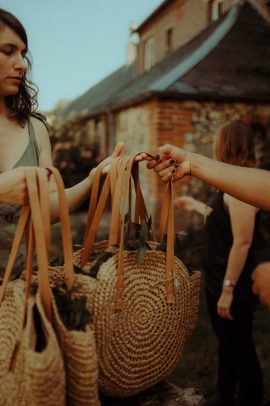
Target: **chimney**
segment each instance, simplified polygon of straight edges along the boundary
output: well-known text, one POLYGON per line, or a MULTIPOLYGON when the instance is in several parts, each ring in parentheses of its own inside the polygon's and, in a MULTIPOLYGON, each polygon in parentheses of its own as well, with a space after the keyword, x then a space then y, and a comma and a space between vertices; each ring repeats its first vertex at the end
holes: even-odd
POLYGON ((136 61, 137 57, 138 49, 138 45, 139 39, 137 31, 136 33, 137 25, 133 24, 131 24, 130 27, 130 34, 128 46, 127 51, 127 65, 129 66, 136 61))

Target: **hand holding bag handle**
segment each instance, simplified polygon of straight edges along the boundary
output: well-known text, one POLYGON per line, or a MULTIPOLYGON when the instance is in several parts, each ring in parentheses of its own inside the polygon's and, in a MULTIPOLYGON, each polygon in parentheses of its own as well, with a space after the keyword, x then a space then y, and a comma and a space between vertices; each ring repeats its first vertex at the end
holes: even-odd
MULTIPOLYGON (((174 248, 174 223, 173 196, 172 183, 170 182, 166 188, 161 217, 161 240, 162 242, 166 226, 168 227, 167 248, 166 273, 167 297, 168 303, 174 303, 173 270, 174 248)), ((123 158, 118 158, 119 162, 118 169, 118 181, 114 198, 112 213, 112 229, 114 230, 114 225, 119 223, 118 218, 120 215, 120 197, 124 195, 123 202, 125 206, 128 202, 130 186, 130 181, 132 170, 136 156, 123 158), (123 183, 123 193, 121 193, 121 187, 123 183), (125 181, 123 180, 125 176, 125 181)), ((82 267, 86 264, 94 242, 101 217, 104 210, 107 198, 109 194, 109 185, 108 174, 107 176, 97 207, 97 208, 92 226, 88 231, 88 235, 86 239, 85 248, 81 262, 82 267)), ((123 266, 124 250, 123 217, 122 219, 122 230, 121 235, 119 256, 117 280, 117 290, 116 307, 120 309, 122 300, 124 285, 124 270, 123 266)), ((110 245, 118 242, 118 234, 115 230, 110 236, 110 245)), ((139 195, 142 195, 140 190, 139 195)))
MULTIPOLYGON (((95 170, 93 178, 93 183, 89 205, 87 219, 87 223, 84 236, 83 246, 85 246, 86 239, 90 228, 97 205, 100 182, 101 175, 103 170, 106 166, 111 165, 109 173, 110 181, 111 199, 113 203, 113 201, 117 182, 119 166, 117 165, 118 159, 124 157, 116 157, 112 158, 109 158, 99 164, 95 170)), ((139 196, 136 200, 135 215, 135 222, 142 221, 143 218, 148 219, 148 217, 140 186, 138 168, 138 161, 134 167, 133 175, 136 192, 136 196, 139 196)), ((112 234, 113 232, 111 231, 109 240, 110 240, 109 246, 115 239, 112 234)), ((150 157, 154 158, 152 154, 147 153, 143 153, 150 157)), ((135 156, 141 155, 140 153, 135 156)))
MULTIPOLYGON (((162 241, 167 232, 167 245, 166 252, 156 249, 147 252, 143 262, 138 263, 136 252, 124 251, 124 232, 129 225, 127 222, 131 216, 125 216, 130 209, 132 171, 130 167, 131 161, 126 161, 122 173, 118 172, 118 193, 115 192, 113 202, 114 206, 113 210, 122 221, 120 249, 110 250, 113 255, 101 264, 95 284, 95 298, 92 305, 99 362, 99 376, 100 390, 108 396, 126 397, 139 392, 168 377, 181 356, 187 336, 193 329, 198 307, 198 297, 199 275, 192 277, 182 261, 174 256, 173 197, 172 183, 168 183, 163 198, 164 207, 161 212, 160 236, 162 241), (116 309, 121 309, 121 314, 117 313, 116 309), (119 197, 123 196, 122 202, 119 197)), ((93 255, 90 259, 90 264, 99 247, 99 243, 94 248, 93 255)), ((100 219, 95 213, 94 220, 98 223, 100 219)), ((103 242, 101 250, 106 249, 103 242)), ((104 196, 102 190, 100 200, 104 196)), ((88 236, 93 239, 93 235, 88 236)))
MULTIPOLYGON (((122 174, 121 166, 125 167, 126 165, 125 160, 131 157, 119 157, 117 158, 112 158, 111 163, 111 167, 104 184, 97 207, 97 197, 101 170, 105 165, 103 167, 99 166, 94 176, 92 193, 89 207, 87 225, 83 244, 84 250, 81 260, 80 266, 82 267, 87 263, 91 250, 93 244, 95 240, 100 220, 102 216, 109 194, 109 190, 111 190, 112 200, 112 209, 114 221, 111 224, 109 240, 109 246, 119 243, 119 231, 120 227, 119 222, 120 221, 119 212, 122 181, 119 176, 119 170, 122 174), (90 229, 94 215, 95 212, 95 219, 94 226, 90 229)), ((133 174, 136 191, 135 222, 144 218, 148 221, 148 217, 139 183, 138 176, 133 174)), ((135 158, 142 153, 134 155, 135 158)), ((153 157, 151 154, 145 153, 147 155, 153 157)), ((138 163, 134 166, 137 167, 138 163)))

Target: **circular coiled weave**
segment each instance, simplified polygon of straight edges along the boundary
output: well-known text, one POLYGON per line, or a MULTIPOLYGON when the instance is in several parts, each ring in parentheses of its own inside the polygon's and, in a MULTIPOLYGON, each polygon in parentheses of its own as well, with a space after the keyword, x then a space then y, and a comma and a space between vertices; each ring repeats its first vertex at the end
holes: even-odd
POLYGON ((102 392, 110 396, 126 397, 139 392, 155 384, 169 375, 181 357, 185 342, 193 329, 197 315, 199 300, 200 272, 195 272, 191 276, 183 263, 175 257, 174 262, 174 272, 175 304, 167 304, 166 287, 166 255, 159 251, 148 251, 142 264, 137 265, 135 252, 125 251, 124 265, 125 273, 124 277, 125 285, 124 290, 123 307, 120 311, 115 309, 116 281, 118 262, 118 254, 108 259, 99 269, 93 305, 93 315, 99 366, 99 387, 102 392))

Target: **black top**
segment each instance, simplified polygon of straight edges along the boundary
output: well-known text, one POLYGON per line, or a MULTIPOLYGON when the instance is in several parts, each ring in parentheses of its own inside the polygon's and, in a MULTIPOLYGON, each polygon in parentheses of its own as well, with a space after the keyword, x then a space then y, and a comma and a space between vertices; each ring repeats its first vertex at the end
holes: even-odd
MULTIPOLYGON (((233 242, 233 238, 229 213, 228 208, 223 199, 223 192, 217 192, 209 205, 213 210, 207 217, 205 230, 206 245, 204 263, 205 267, 205 281, 207 290, 216 296, 220 295, 226 270, 229 253, 233 242)), ((253 297, 252 292, 252 287, 251 274, 256 265, 255 254, 255 247, 259 226, 259 219, 260 215, 258 211, 256 215, 254 231, 252 244, 249 250, 246 262, 235 289, 234 297, 245 298, 247 299, 253 297)))

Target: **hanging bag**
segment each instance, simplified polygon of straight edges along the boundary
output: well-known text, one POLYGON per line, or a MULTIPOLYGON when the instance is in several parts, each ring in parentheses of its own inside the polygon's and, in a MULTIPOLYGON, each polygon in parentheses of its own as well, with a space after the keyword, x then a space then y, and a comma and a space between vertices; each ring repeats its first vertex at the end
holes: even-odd
POLYGON ((27 405, 64 405, 66 396, 65 389, 65 372, 62 354, 51 321, 50 291, 47 270, 47 261, 43 238, 44 232, 41 217, 35 197, 37 193, 35 172, 27 169, 26 177, 30 203, 30 209, 25 206, 22 210, 3 281, 0 290, 0 358, 0 404, 16 406, 27 405), (28 223, 27 281, 19 280, 8 282, 16 257, 22 236, 28 223), (30 295, 30 288, 32 261, 33 239, 32 234, 34 234, 38 257, 39 273, 37 290, 30 295), (31 222, 27 220, 31 211, 31 222))
MULTIPOLYGON (((97 406, 100 404, 98 396, 98 375, 97 360, 94 331, 92 326, 91 319, 80 320, 85 314, 74 313, 72 318, 80 316, 78 320, 71 320, 73 326, 77 326, 77 329, 67 328, 61 319, 56 303, 55 299, 53 299, 53 321, 63 354, 65 363, 67 380, 67 403, 73 406, 97 406), (85 326, 83 330, 82 326, 78 327, 82 322, 85 326)), ((73 270, 72 253, 72 240, 70 227, 68 210, 66 202, 63 182, 61 177, 55 168, 48 168, 53 174, 58 188, 61 229, 65 263, 63 267, 49 267, 50 282, 56 290, 60 287, 63 293, 63 278, 55 279, 53 275, 55 271, 57 275, 61 272, 68 288, 68 292, 74 290, 73 299, 73 304, 77 306, 92 299, 92 285, 90 279, 82 275, 75 275, 73 270)), ((63 308, 64 316, 66 316, 67 309, 63 308)))
MULTIPOLYGON (((77 405, 99 405, 97 386, 98 376, 94 334, 89 319, 84 332, 76 329, 67 329, 60 317, 55 298, 50 289, 48 276, 53 274, 54 268, 50 268, 48 273, 48 253, 50 238, 48 192, 46 176, 42 178, 39 170, 36 174, 34 169, 27 172, 28 189, 35 187, 34 191, 29 193, 31 209, 31 217, 34 227, 34 237, 29 231, 26 280, 14 281, 22 286, 26 283, 26 291, 29 291, 31 276, 30 276, 33 259, 33 246, 35 242, 38 257, 39 267, 38 277, 33 278, 32 288, 39 284, 41 268, 45 276, 47 293, 45 302, 50 321, 49 326, 54 336, 57 347, 61 357, 61 363, 49 345, 39 357, 39 363, 30 363, 32 369, 37 365, 42 365, 43 373, 46 378, 46 384, 42 386, 42 377, 39 373, 31 374, 31 379, 26 380, 19 386, 16 381, 14 387, 19 389, 20 395, 17 402, 9 404, 54 405, 68 404, 77 405), (59 369, 48 378, 47 363, 51 357, 59 369), (59 379, 64 383, 61 392, 62 399, 50 399, 57 388, 59 379), (50 381, 53 388, 47 387, 50 381), (61 352, 58 343, 58 339, 61 347, 61 352)), ((76 288, 76 300, 86 299, 78 290, 76 285, 78 281, 73 271, 71 238, 67 208, 62 180, 59 174, 53 167, 49 169, 54 175, 58 189, 59 199, 59 207, 65 264, 62 268, 58 266, 57 271, 62 273, 60 290, 66 292, 76 288), (64 280, 66 287, 62 286, 64 280)), ((25 360, 23 369, 21 369, 23 377, 30 375, 28 364, 31 355, 25 346, 25 336, 27 340, 27 345, 31 344, 35 338, 35 333, 31 317, 27 317, 25 333, 20 339, 20 350, 16 358, 16 365, 21 366, 20 360, 25 360)), ((35 306, 34 310, 44 317, 39 291, 27 303, 28 312, 31 316, 31 307, 35 306)), ((85 280, 82 284, 86 290, 89 285, 89 281, 85 280)), ((56 289, 55 284, 49 282, 56 289)), ((46 316, 43 323, 47 322, 46 316)))
POLYGON ((182 262, 174 256, 174 241, 173 196, 172 184, 168 183, 164 197, 160 223, 160 242, 144 241, 145 245, 138 250, 126 250, 125 245, 129 230, 132 226, 131 219, 131 208, 135 206, 135 217, 140 223, 138 228, 142 231, 149 220, 143 200, 138 177, 132 175, 139 168, 133 157, 114 158, 113 173, 108 173, 102 191, 96 205, 95 213, 88 223, 80 265, 83 269, 88 268, 90 275, 94 266, 97 281, 92 310, 95 330, 99 369, 99 389, 109 396, 126 397, 139 392, 155 384, 169 375, 181 357, 186 340, 193 330, 198 312, 200 272, 190 273, 182 262), (96 255, 91 253, 96 249, 95 239, 98 227, 110 192, 112 197, 112 211, 109 241, 97 244, 103 245, 103 254, 110 253, 109 258, 96 269, 96 255), (167 228, 166 253, 158 250, 167 228), (131 187, 134 178, 135 183, 136 203, 132 197, 131 187), (139 251, 145 255, 141 261, 139 251))
MULTIPOLYGON (((89 279, 82 276, 76 276, 73 269, 72 254, 72 239, 70 227, 68 209, 65 194, 63 181, 58 171, 54 167, 47 168, 53 175, 57 186, 59 203, 59 209, 64 262, 64 266, 54 267, 48 267, 49 280, 53 290, 52 299, 52 313, 53 323, 61 348, 63 354, 66 373, 67 397, 67 404, 78 406, 99 406, 99 402, 97 385, 98 381, 98 374, 94 332, 91 321, 91 316, 86 307, 87 300, 91 294, 91 285, 89 279)), ((44 233, 46 241, 46 247, 48 253, 50 242, 49 202, 46 184, 39 178, 39 195, 45 227, 44 233)))

